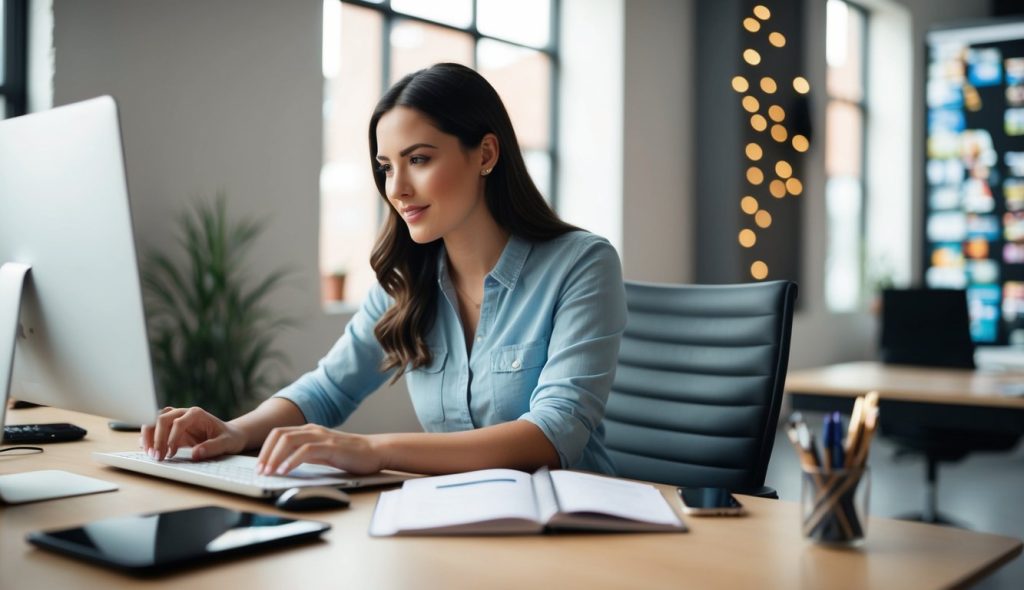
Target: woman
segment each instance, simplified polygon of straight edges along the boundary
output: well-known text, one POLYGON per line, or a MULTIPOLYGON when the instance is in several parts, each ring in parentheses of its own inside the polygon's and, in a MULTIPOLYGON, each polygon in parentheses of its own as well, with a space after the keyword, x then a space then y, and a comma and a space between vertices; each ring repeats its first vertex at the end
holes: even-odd
POLYGON ((358 474, 386 469, 435 474, 501 467, 531 470, 546 466, 614 473, 604 446, 602 420, 626 317, 619 257, 606 240, 563 223, 547 205, 528 175, 509 117, 496 91, 474 70, 455 64, 439 64, 404 77, 383 96, 370 119, 370 155, 378 191, 391 208, 370 260, 379 281, 340 339, 318 366, 249 413, 226 423, 198 408, 165 408, 154 425, 143 427, 143 448, 158 460, 174 454, 178 447, 193 446, 193 458, 201 459, 262 447, 257 467, 261 474, 284 474, 304 462, 328 464, 358 474), (355 435, 326 428, 343 422, 371 392, 404 374, 423 433, 355 435))

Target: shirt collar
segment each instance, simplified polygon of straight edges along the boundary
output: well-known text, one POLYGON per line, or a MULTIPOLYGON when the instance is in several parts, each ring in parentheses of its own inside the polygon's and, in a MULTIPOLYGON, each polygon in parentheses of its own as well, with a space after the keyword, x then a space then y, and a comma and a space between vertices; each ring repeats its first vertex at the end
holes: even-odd
MULTIPOLYGON (((510 290, 514 289, 529 254, 532 249, 532 243, 515 235, 511 235, 497 263, 489 274, 493 278, 510 290)), ((438 256, 437 265, 439 283, 443 286, 450 282, 447 266, 446 251, 442 243, 438 256)))

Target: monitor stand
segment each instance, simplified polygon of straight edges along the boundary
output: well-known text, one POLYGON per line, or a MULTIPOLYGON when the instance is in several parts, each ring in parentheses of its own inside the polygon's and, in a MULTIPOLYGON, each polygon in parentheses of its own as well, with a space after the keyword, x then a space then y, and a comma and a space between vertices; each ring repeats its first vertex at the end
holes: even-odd
MULTIPOLYGON (((100 492, 117 490, 117 486, 108 482, 58 470, 44 470, 0 475, 0 505, 7 503, 13 504, 100 492)), ((13 376, 13 366, 22 295, 31 267, 25 264, 8 262, 0 266, 0 429, 4 425, 9 393, 13 376)))

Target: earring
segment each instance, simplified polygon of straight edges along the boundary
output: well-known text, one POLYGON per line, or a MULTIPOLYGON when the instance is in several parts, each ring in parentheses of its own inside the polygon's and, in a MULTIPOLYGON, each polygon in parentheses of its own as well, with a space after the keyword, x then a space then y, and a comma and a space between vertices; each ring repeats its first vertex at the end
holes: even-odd
POLYGON ((482 170, 481 175, 485 176, 489 174, 492 170, 491 168, 487 168, 487 169, 482 170))

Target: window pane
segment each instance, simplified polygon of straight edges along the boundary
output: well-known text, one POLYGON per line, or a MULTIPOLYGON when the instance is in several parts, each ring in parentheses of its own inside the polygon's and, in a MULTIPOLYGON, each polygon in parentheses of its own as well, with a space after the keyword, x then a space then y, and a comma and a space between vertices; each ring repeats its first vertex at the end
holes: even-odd
POLYGON ((840 0, 828 0, 827 9, 826 49, 828 66, 827 73, 827 91, 830 96, 857 102, 863 100, 864 94, 863 67, 864 35, 865 25, 863 13, 840 0))
POLYGON ((825 292, 828 308, 834 311, 854 311, 859 303, 861 289, 860 270, 862 195, 861 185, 857 179, 846 177, 828 179, 826 186, 826 202, 829 233, 826 263, 825 292))
POLYGON ((550 202, 551 188, 551 158, 549 152, 537 151, 524 151, 523 154, 527 168, 531 177, 541 194, 550 202))
POLYGON ((469 34, 410 20, 395 20, 390 36, 391 54, 391 84, 408 74, 439 62, 454 62, 473 67, 473 39, 469 34))
POLYGON ((395 11, 410 15, 461 28, 468 28, 472 21, 472 0, 432 0, 428 2, 423 0, 392 0, 391 6, 395 11))
POLYGON ((864 126, 863 115, 859 107, 839 101, 829 101, 826 110, 826 172, 829 177, 844 175, 860 178, 862 174, 863 134, 864 126))
POLYGON ((358 303, 376 280, 368 262, 379 221, 380 200, 371 173, 367 140, 368 121, 380 94, 382 65, 380 56, 382 20, 379 12, 331 0, 327 0, 334 8, 325 3, 324 40, 324 161, 320 181, 321 197, 320 220, 320 271, 325 276, 343 270, 346 274, 345 299, 358 303))
POLYGON ((550 142, 550 111, 551 91, 550 87, 551 65, 548 56, 541 52, 483 38, 478 45, 478 71, 495 87, 508 110, 522 150, 548 150, 550 142))
POLYGON ((506 0, 478 0, 477 26, 480 33, 535 47, 542 48, 550 43, 550 27, 551 5, 550 0, 519 0, 513 3, 506 0))

